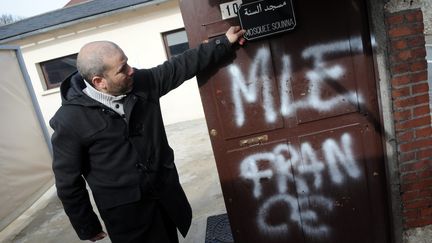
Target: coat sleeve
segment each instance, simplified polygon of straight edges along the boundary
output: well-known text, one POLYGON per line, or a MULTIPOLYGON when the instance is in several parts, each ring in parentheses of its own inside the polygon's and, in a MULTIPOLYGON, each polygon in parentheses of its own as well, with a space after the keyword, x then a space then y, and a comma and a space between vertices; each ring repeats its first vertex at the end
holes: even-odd
POLYGON ((174 57, 160 65, 154 68, 150 69, 152 74, 152 78, 155 83, 156 89, 159 93, 159 97, 163 96, 171 90, 179 86, 186 80, 190 79, 205 69, 211 66, 219 63, 230 54, 232 53, 231 45, 225 35, 224 36, 211 40, 207 43, 201 43, 198 47, 187 50, 183 53, 174 57))
POLYGON ((98 218, 94 212, 90 200, 85 181, 82 175, 84 166, 85 156, 85 149, 80 143, 77 135, 70 129, 61 124, 57 121, 53 119, 49 122, 54 131, 51 139, 53 147, 53 168, 57 189, 57 193, 63 205, 65 211, 73 227, 81 240, 86 240, 92 238, 102 231, 102 227, 98 218))

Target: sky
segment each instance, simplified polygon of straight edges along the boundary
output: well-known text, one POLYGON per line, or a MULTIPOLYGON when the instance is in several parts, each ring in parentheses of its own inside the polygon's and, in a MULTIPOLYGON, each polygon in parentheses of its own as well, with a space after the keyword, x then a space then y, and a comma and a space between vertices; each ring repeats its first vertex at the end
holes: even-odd
POLYGON ((10 14, 13 16, 25 17, 29 17, 37 15, 44 13, 61 8, 71 0, 0 0, 0 14, 10 14))

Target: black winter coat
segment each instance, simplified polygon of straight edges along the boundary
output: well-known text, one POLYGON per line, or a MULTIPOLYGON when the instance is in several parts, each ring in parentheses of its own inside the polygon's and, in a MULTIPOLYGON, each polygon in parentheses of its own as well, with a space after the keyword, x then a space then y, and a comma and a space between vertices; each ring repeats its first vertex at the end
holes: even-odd
POLYGON ((82 90, 86 87, 83 79, 77 72, 61 84, 62 105, 50 121, 50 125, 54 130, 52 141, 54 154, 53 167, 58 195, 71 222, 81 240, 90 239, 102 230, 100 222, 92 208, 86 188, 85 180, 91 189, 98 208, 105 209, 136 201, 146 197, 158 199, 170 216, 182 234, 186 235, 191 223, 191 208, 181 187, 175 165, 173 152, 168 143, 160 110, 159 98, 178 86, 184 81, 191 78, 207 67, 217 63, 231 52, 230 44, 225 36, 201 45, 169 60, 155 68, 136 70, 134 76, 134 89, 127 96, 124 103, 125 119, 109 108, 87 96, 82 90))

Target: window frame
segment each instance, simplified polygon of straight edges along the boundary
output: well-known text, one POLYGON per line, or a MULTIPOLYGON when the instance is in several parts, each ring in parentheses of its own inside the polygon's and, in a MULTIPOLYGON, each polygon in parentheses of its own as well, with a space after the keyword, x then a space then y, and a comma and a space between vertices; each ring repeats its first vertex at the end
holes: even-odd
POLYGON ((48 90, 53 89, 59 87, 61 84, 63 80, 59 82, 55 83, 51 82, 49 78, 47 67, 45 65, 46 63, 56 61, 63 59, 68 58, 75 56, 75 61, 77 58, 78 53, 73 53, 75 54, 72 54, 44 61, 38 63, 39 66, 42 73, 43 82, 44 82, 47 91, 48 90))
MULTIPOLYGON (((184 27, 183 27, 181 28, 180 28, 164 32, 161 33, 165 50, 165 52, 167 59, 171 58, 173 56, 171 52, 170 47, 168 44, 168 40, 167 37, 170 33, 171 34, 182 31, 186 31, 184 27)), ((190 48, 189 44, 189 40, 187 39, 188 48, 190 48)))

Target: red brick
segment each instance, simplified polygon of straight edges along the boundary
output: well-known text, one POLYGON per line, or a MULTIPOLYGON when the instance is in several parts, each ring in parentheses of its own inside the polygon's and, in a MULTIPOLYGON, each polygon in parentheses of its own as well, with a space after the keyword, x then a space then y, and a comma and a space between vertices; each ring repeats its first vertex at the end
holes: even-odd
POLYGON ((414 139, 414 131, 410 131, 406 132, 400 133, 397 135, 397 140, 400 142, 408 142, 414 139))
POLYGON ((413 150, 422 148, 432 146, 432 139, 430 138, 425 138, 427 139, 423 139, 400 145, 400 151, 403 152, 413 151, 413 150))
POLYGON ((394 65, 396 64, 400 64, 410 62, 412 62, 416 60, 423 61, 425 60, 426 52, 426 50, 424 46, 413 48, 407 49, 403 49, 399 52, 395 51, 394 52, 390 54, 390 64, 394 65))
POLYGON ((413 220, 410 220, 404 223, 404 226, 407 228, 413 228, 420 227, 432 224, 432 218, 428 217, 424 218, 417 218, 413 220))
POLYGON ((427 208, 421 209, 420 214, 421 217, 432 217, 432 205, 431 205, 427 208))
POLYGON ((391 16, 387 18, 387 23, 390 25, 394 25, 398 24, 403 23, 404 19, 405 21, 405 16, 403 15, 393 15, 395 16, 391 16))
MULTIPOLYGON (((409 209, 422 208, 430 206, 432 203, 430 200, 424 199, 419 199, 419 200, 407 202, 405 203, 404 201, 404 208, 409 209)), ((414 184, 416 183, 411 183, 414 184)))
POLYGON ((419 172, 418 171, 417 177, 420 179, 432 179, 432 170, 427 170, 419 172))
POLYGON ((413 172, 423 170, 429 166, 428 161, 429 160, 424 160, 420 161, 416 161, 414 162, 401 165, 401 172, 413 172))
POLYGON ((420 22, 413 25, 412 27, 414 32, 418 34, 424 34, 424 25, 423 21, 420 21, 420 22))
POLYGON ((406 40, 398 40, 396 41, 392 41, 391 45, 394 50, 399 50, 404 49, 408 47, 408 44, 406 40))
POLYGON ((418 190, 414 190, 416 191, 403 192, 401 196, 402 201, 406 202, 415 200, 417 199, 419 195, 419 191, 418 190))
POLYGON ((391 70, 392 74, 398 74, 405 73, 409 71, 411 71, 411 65, 407 63, 401 63, 403 64, 398 64, 393 66, 392 68, 391 66, 391 70))
POLYGON ((428 148, 430 149, 421 150, 416 152, 415 153, 416 158, 421 159, 431 159, 432 157, 432 148, 428 148))
POLYGON ((418 94, 424 93, 428 93, 429 91, 429 87, 428 83, 423 83, 421 84, 413 85, 412 90, 413 95, 418 94))
MULTIPOLYGON (((432 180, 432 170, 430 170, 426 169, 426 170, 408 173, 401 176, 401 180, 403 184, 411 183, 415 183, 419 181, 426 180, 424 181, 432 180)), ((419 191, 417 191, 419 190, 413 191, 405 192, 402 196, 402 200, 407 201, 414 200, 422 197, 417 196, 419 195, 419 191)))
MULTIPOLYGON (((408 62, 412 62, 416 60, 417 60, 425 62, 426 52, 426 47, 423 46, 419 47, 400 50, 399 52, 395 51, 394 52, 390 54, 390 60, 393 65, 396 64, 404 64, 408 62)), ((421 70, 426 70, 426 68, 425 68, 421 70)))
POLYGON ((411 80, 410 75, 403 75, 401 76, 395 77, 392 79, 392 83, 395 87, 396 86, 407 84, 411 82, 411 80))
POLYGON ((410 50, 406 50, 402 51, 396 54, 396 58, 395 62, 399 62, 402 61, 404 62, 409 60, 413 58, 412 51, 410 50))
POLYGON ((395 121, 403 121, 409 119, 413 118, 412 117, 411 110, 407 110, 403 111, 398 111, 394 112, 393 116, 395 121))
POLYGON ((422 128, 415 130, 415 137, 418 138, 424 137, 428 137, 432 136, 432 129, 429 125, 428 127, 422 128))
POLYGON ((400 25, 392 25, 388 31, 388 33, 391 39, 392 38, 405 37, 417 34, 422 34, 424 30, 424 27, 423 22, 420 22, 416 23, 400 25))
MULTIPOLYGON (((416 159, 416 152, 404 152, 406 153, 401 153, 399 156, 399 162, 404 163, 402 162, 407 162, 412 161, 416 159)), ((410 169, 410 167, 408 166, 404 167, 401 168, 405 169, 410 169)), ((403 169, 402 171, 404 171, 403 169)))
POLYGON ((408 39, 407 41, 407 45, 412 48, 413 47, 424 47, 425 43, 425 40, 424 35, 419 35, 408 39))
POLYGON ((427 114, 430 114, 430 111, 429 102, 425 104, 425 105, 417 107, 413 109, 413 115, 414 117, 423 116, 427 114))
POLYGON ((401 122, 400 122, 395 125, 396 131, 403 131, 407 129, 419 127, 429 125, 431 121, 429 116, 425 117, 422 117, 405 121, 401 122))
MULTIPOLYGON (((408 183, 414 181, 418 178, 418 176, 417 172, 410 172, 412 173, 404 174, 401 177, 402 182, 404 183, 408 183)), ((405 197, 409 200, 412 200, 417 198, 417 196, 411 198, 412 195, 408 192, 406 193, 404 193, 402 197, 404 199, 405 194, 409 194, 405 197)), ((414 191, 416 196, 417 194, 418 196, 418 191, 414 191)))
POLYGON ((396 108, 401 108, 411 106, 419 105, 424 104, 428 104, 429 102, 429 95, 427 94, 423 94, 425 95, 422 95, 411 97, 404 99, 396 100, 395 99, 394 104, 396 108))
MULTIPOLYGON (((426 188, 432 188, 432 178, 428 178, 423 180, 419 183, 419 186, 423 188, 423 189, 426 188)), ((430 199, 429 200, 430 206, 432 206, 432 198, 430 199)))
POLYGON ((408 218, 412 219, 413 218, 417 218, 420 214, 420 210, 418 209, 407 209, 403 211, 403 214, 404 218, 408 218))
POLYGON ((394 89, 393 88, 392 94, 393 98, 403 97, 411 95, 411 88, 409 87, 402 87, 404 88, 394 89))
POLYGON ((414 72, 417 71, 426 70, 427 68, 427 62, 425 61, 417 61, 419 62, 412 63, 410 67, 410 70, 414 72))
POLYGON ((425 81, 428 80, 427 73, 427 71, 423 71, 421 72, 415 73, 411 75, 411 82, 413 83, 421 81, 425 81))
POLYGON ((409 26, 403 25, 405 26, 401 26, 395 27, 393 28, 388 31, 390 37, 392 38, 408 36, 412 35, 417 33, 418 29, 416 28, 411 27, 413 26, 409 26))
POLYGON ((421 11, 412 11, 414 12, 406 13, 405 15, 405 19, 409 22, 422 22, 423 20, 423 16, 421 11))
POLYGON ((422 60, 423 58, 423 61, 426 56, 426 51, 425 47, 421 47, 419 48, 414 48, 411 50, 411 54, 413 58, 414 59, 418 59, 422 60))
POLYGON ((420 190, 419 194, 419 198, 432 198, 432 188, 428 188, 426 189, 420 190))

